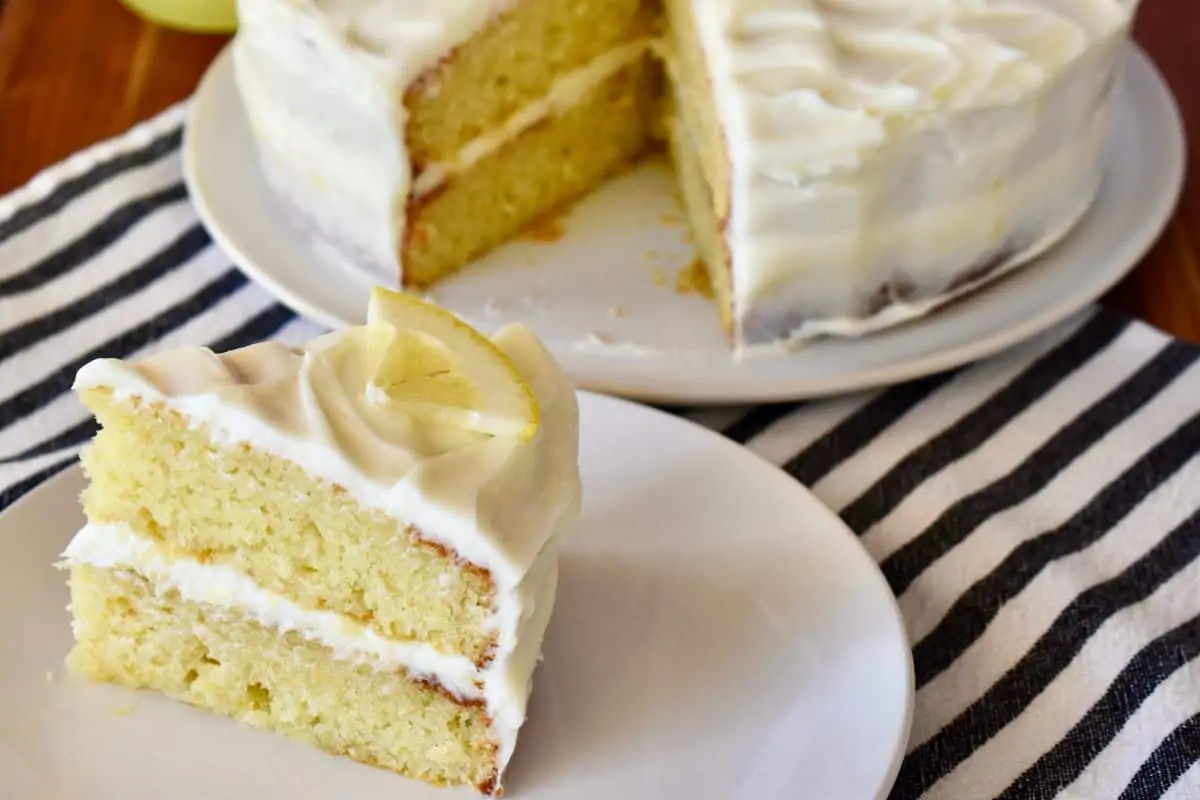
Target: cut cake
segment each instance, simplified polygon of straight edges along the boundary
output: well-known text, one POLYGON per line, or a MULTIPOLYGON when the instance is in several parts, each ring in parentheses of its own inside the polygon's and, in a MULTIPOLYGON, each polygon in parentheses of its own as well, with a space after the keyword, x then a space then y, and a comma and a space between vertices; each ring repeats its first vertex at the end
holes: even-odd
POLYGON ((511 326, 486 339, 445 312, 406 296, 379 290, 373 296, 367 325, 326 334, 299 349, 268 342, 221 354, 198 348, 166 351, 136 363, 101 358, 80 369, 75 389, 103 427, 81 457, 90 483, 82 496, 88 522, 65 550, 76 643, 67 660, 73 670, 92 679, 145 688, 403 775, 440 785, 469 785, 495 795, 516 742, 556 592, 560 538, 579 514, 577 399, 553 360, 526 327, 511 326))
POLYGON ((666 143, 693 235, 734 352, 769 352, 821 335, 857 335, 908 320, 1029 260, 1062 238, 1089 207, 1101 182, 1112 102, 1138 1, 1130 0, 444 0, 239 0, 240 27, 232 51, 236 79, 265 173, 286 208, 382 281, 421 291, 666 143))

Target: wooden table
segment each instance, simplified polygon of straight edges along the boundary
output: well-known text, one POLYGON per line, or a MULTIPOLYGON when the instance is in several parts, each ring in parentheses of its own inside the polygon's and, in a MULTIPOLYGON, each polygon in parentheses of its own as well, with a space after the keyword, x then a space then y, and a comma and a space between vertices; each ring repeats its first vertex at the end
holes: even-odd
MULTIPOLYGON (((0 194, 20 185, 40 169, 97 140, 112 136, 188 95, 211 60, 225 44, 225 37, 184 34, 158 28, 136 18, 115 0, 0 0, 0 194)), ((1145 261, 1104 301, 1171 333, 1200 344, 1200 172, 1192 167, 1180 206, 1163 236, 1145 261)), ((1179 99, 1189 136, 1189 162, 1196 164, 1200 136, 1200 3, 1195 0, 1143 0, 1135 36, 1154 58, 1179 99)))

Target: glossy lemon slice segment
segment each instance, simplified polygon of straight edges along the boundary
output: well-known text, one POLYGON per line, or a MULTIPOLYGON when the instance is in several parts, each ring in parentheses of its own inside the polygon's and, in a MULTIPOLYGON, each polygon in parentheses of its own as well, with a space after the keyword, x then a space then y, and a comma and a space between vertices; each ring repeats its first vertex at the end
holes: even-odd
POLYGON ((539 408, 534 393, 511 360, 488 339, 449 312, 412 295, 375 286, 370 297, 366 327, 370 400, 411 413, 421 419, 486 434, 524 439, 534 436, 539 424, 539 408))

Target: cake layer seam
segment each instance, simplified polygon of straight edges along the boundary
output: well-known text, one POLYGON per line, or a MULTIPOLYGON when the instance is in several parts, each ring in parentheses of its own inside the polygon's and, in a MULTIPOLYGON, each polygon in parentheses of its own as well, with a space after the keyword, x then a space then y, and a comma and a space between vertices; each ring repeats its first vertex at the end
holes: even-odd
POLYGON ((654 39, 640 38, 626 43, 555 79, 545 95, 527 104, 509 117, 498 127, 471 140, 456 153, 453 159, 428 164, 415 173, 411 195, 413 199, 419 199, 436 191, 457 175, 467 171, 483 159, 499 150, 544 120, 559 114, 573 106, 587 93, 624 68, 650 53, 654 48, 654 39))
POLYGON ((202 563, 189 557, 170 556, 157 543, 141 535, 126 523, 88 523, 76 535, 62 554, 62 565, 85 564, 98 568, 129 568, 149 579, 160 590, 175 590, 183 599, 222 608, 235 609, 264 626, 282 632, 295 632, 330 649, 336 658, 353 663, 367 664, 378 669, 404 669, 412 678, 434 684, 459 700, 475 702, 483 700, 483 674, 468 657, 443 654, 425 644, 390 640, 337 612, 306 609, 287 598, 260 586, 251 578, 227 566, 202 563))

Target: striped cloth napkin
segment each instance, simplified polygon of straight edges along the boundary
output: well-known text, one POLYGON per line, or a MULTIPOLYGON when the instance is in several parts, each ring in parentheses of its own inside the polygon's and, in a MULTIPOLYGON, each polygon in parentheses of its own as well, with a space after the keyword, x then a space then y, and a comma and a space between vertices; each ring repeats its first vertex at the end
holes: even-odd
MULTIPOLYGON (((918 700, 909 751, 891 796, 894 800, 1004 798, 1200 798, 1200 466, 1200 351, 1107 310, 1093 309, 985 363, 890 388, 819 402, 699 410, 671 409, 722 431, 807 484, 859 534, 899 598, 914 648, 918 700)), ((115 139, 72 157, 0 201, 0 510, 72 462, 94 426, 68 390, 78 367, 96 356, 138 356, 169 345, 204 343, 219 351, 271 337, 297 344, 320 332, 244 277, 205 235, 181 181, 181 105, 115 139)))

